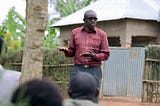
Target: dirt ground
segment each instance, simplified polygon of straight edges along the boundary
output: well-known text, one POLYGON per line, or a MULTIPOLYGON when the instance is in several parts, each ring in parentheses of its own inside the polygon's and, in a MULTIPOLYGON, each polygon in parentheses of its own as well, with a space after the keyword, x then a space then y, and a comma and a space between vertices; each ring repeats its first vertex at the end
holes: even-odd
POLYGON ((160 103, 143 103, 142 104, 141 99, 128 97, 103 97, 103 99, 101 99, 99 103, 103 106, 160 106, 160 103))

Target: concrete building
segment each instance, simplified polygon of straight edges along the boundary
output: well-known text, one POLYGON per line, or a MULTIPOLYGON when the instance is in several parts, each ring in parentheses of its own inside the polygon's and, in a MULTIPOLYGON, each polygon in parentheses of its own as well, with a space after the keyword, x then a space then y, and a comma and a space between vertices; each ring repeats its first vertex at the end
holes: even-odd
POLYGON ((59 21, 52 25, 52 27, 59 27, 60 29, 60 36, 62 43, 62 45, 67 45, 69 38, 70 38, 71 30, 76 27, 84 25, 83 24, 83 16, 85 11, 90 9, 95 11, 97 13, 98 21, 97 27, 98 27, 104 30, 107 34, 109 41, 110 46, 126 47, 139 46, 143 46, 149 44, 160 44, 160 0, 98 0, 98 1, 68 16, 63 18, 59 21))

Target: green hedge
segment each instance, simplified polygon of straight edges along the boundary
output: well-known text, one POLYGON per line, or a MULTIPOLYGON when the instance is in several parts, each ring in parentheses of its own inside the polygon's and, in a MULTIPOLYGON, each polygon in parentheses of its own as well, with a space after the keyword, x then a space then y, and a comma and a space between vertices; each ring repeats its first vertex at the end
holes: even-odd
MULTIPOLYGON (((58 51, 60 50, 54 49, 52 50, 46 50, 44 51, 43 72, 43 78, 45 78, 53 80, 53 81, 57 82, 63 91, 65 96, 67 96, 67 92, 66 91, 68 86, 69 76, 69 71, 73 65, 73 58, 66 58, 63 52, 58 51)), ((5 67, 7 69, 21 71, 21 67, 23 54, 23 51, 11 51, 13 52, 9 52, 9 58, 8 62, 5 67)))
MULTIPOLYGON (((69 76, 69 71, 71 68, 73 64, 73 58, 67 58, 65 57, 63 52, 58 51, 57 49, 52 49, 54 50, 45 50, 44 53, 44 58, 43 65, 44 63, 43 70, 43 77, 46 78, 56 81, 59 84, 63 91, 65 96, 67 95, 67 93, 66 91, 68 86, 69 76)), ((146 59, 148 59, 147 62, 149 66, 148 66, 149 68, 147 69, 149 73, 147 73, 149 77, 148 76, 148 80, 160 80, 160 45, 150 45, 146 47, 146 59)), ((21 65, 22 61, 23 51, 14 51, 10 52, 9 53, 9 58, 10 56, 8 63, 5 67, 5 68, 13 70, 21 71, 21 65)))
POLYGON ((146 56, 146 60, 148 65, 148 69, 145 69, 149 71, 147 71, 148 73, 148 77, 149 75, 148 80, 153 80, 160 81, 160 45, 149 45, 148 47, 147 45, 146 56))

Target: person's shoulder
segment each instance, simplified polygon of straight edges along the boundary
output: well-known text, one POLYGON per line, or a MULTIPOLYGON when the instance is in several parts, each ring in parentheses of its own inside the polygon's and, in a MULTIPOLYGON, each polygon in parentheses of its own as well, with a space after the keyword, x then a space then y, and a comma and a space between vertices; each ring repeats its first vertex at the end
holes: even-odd
POLYGON ((80 31, 84 28, 82 27, 78 27, 76 28, 75 28, 71 31, 74 32, 80 31))
POLYGON ((96 31, 100 33, 106 34, 106 32, 105 31, 101 29, 96 27, 96 31))
POLYGON ((17 79, 18 77, 18 80, 21 74, 22 73, 15 70, 6 70, 5 74, 8 74, 6 75, 11 77, 12 75, 12 79, 13 78, 17 79))
POLYGON ((85 100, 73 99, 66 99, 64 102, 64 106, 102 106, 99 104, 93 103, 93 102, 89 100, 85 100))
POLYGON ((21 72, 19 72, 15 70, 10 70, 6 69, 1 65, 0 65, 1 79, 5 79, 4 80, 6 79, 7 81, 11 80, 11 83, 13 81, 18 82, 19 78, 20 78, 21 72), (11 79, 10 80, 10 78, 11 78, 11 79))
POLYGON ((8 106, 9 102, 13 92, 19 85, 19 81, 20 75, 21 73, 17 71, 12 70, 8 70, 4 68, 2 69, 0 69, 0 90, 3 92, 0 96, 0 102, 5 105, 2 106, 8 106))
POLYGON ((19 84, 19 80, 21 73, 19 72, 14 70, 10 70, 4 69, 5 70, 0 70, 3 72, 2 77, 2 79, 6 81, 6 80, 9 81, 10 80, 9 84, 10 83, 14 83, 12 82, 17 83, 18 82, 19 84))

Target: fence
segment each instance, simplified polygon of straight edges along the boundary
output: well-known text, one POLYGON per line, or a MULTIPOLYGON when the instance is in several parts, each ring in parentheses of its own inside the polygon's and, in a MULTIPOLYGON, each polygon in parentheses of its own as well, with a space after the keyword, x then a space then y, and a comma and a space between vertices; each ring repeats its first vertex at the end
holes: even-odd
MULTIPOLYGON (((56 50, 46 50, 44 51, 43 72, 43 78, 46 78, 52 80, 59 85, 65 97, 69 96, 68 95, 67 92, 69 77, 69 71, 72 66, 73 66, 72 59, 73 58, 66 58, 63 53, 56 50)), ((6 66, 4 67, 7 69, 15 70, 20 71, 21 71, 22 60, 23 54, 22 56, 23 52, 24 51, 15 51, 17 52, 12 52, 10 53, 9 51, 9 55, 10 57, 6 66)))
POLYGON ((147 51, 146 56, 145 68, 144 73, 143 88, 142 101, 145 102, 149 102, 160 103, 160 46, 153 46, 148 48, 148 53, 147 51))
MULTIPOLYGON (((146 53, 146 61, 143 80, 143 88, 142 101, 145 102, 160 102, 160 47, 158 46, 155 47, 149 47, 149 48, 146 53), (155 48, 154 49, 154 50, 151 49, 155 48), (155 49, 156 48, 158 49, 155 49)), ((65 96, 67 96, 67 91, 69 76, 69 70, 73 65, 72 61, 73 62, 72 58, 66 58, 62 52, 59 52, 55 50, 46 50, 44 53, 44 58, 43 75, 44 79, 46 77, 49 79, 56 81, 60 86, 65 96)), ((22 56, 22 51, 13 53, 10 54, 12 55, 10 58, 8 64, 4 67, 6 68, 19 71, 21 70, 22 56)))

